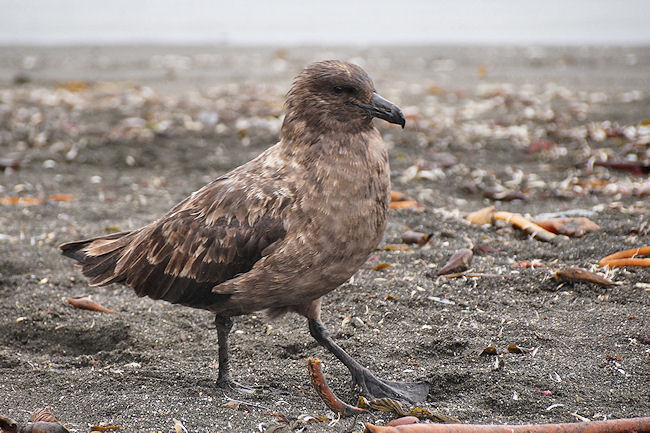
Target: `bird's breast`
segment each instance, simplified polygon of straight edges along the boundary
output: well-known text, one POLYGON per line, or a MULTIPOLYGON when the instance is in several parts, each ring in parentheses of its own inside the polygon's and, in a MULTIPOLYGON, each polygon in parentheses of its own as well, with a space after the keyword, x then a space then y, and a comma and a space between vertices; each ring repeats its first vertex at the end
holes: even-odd
POLYGON ((291 192, 292 203, 280 212, 286 234, 282 241, 272 247, 272 252, 260 260, 250 272, 224 284, 233 295, 230 304, 234 311, 254 311, 266 308, 276 309, 308 303, 328 293, 349 279, 365 261, 381 240, 386 224, 390 190, 389 168, 386 150, 377 133, 377 140, 364 143, 352 152, 343 149, 338 153, 308 155, 301 160, 284 163, 282 167, 291 167, 281 178, 282 186, 291 192))
POLYGON ((305 252, 313 257, 312 268, 321 270, 321 280, 330 290, 350 278, 364 262, 380 241, 385 228, 389 203, 390 186, 389 171, 386 153, 383 147, 374 153, 369 149, 363 157, 346 155, 339 159, 329 160, 319 164, 319 169, 312 172, 304 185, 305 191, 304 198, 297 204, 300 210, 296 214, 299 220, 295 221, 297 229, 306 236, 302 239, 305 252))

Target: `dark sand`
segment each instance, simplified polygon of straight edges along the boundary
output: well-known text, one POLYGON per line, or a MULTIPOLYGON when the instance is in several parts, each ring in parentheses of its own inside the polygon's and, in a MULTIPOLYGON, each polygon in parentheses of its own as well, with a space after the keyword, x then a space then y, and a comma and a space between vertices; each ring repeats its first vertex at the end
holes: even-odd
MULTIPOLYGON (((233 373, 244 383, 266 385, 258 395, 239 395, 216 388, 216 334, 210 313, 136 297, 128 287, 91 288, 70 261, 60 256, 55 246, 66 241, 145 225, 209 180, 250 159, 277 140, 283 96, 297 70, 315 59, 340 58, 361 63, 374 78, 379 92, 403 107, 409 118, 406 130, 380 125, 391 150, 394 188, 420 200, 424 211, 394 210, 381 247, 399 243, 406 228, 434 233, 428 245, 403 251, 377 251, 354 278, 324 299, 323 319, 335 339, 361 362, 388 379, 427 381, 432 389, 423 407, 472 423, 572 422, 584 417, 593 420, 650 415, 650 271, 642 268, 616 269, 607 276, 620 284, 606 287, 585 283, 563 283, 553 278, 554 271, 575 265, 606 274, 597 264, 602 257, 617 250, 650 245, 649 175, 588 165, 605 158, 650 161, 648 120, 650 113, 650 48, 470 48, 436 47, 356 49, 348 48, 281 49, 217 47, 15 48, 0 48, 0 158, 15 158, 20 168, 0 171, 0 197, 47 197, 52 194, 73 194, 74 201, 49 200, 39 205, 0 205, 0 414, 25 422, 36 407, 48 406, 73 433, 89 431, 88 424, 109 423, 129 432, 172 432, 175 418, 193 432, 262 431, 280 423, 272 413, 282 413, 289 419, 332 415, 310 387, 304 360, 311 355, 322 358, 331 387, 347 402, 356 402, 357 391, 350 388, 347 370, 310 338, 304 319, 291 315, 269 323, 263 313, 238 319, 232 339, 233 373), (503 210, 532 214, 582 209, 601 229, 583 236, 545 244, 506 226, 471 226, 462 219, 467 213, 492 204, 503 210), (488 276, 455 279, 435 278, 435 273, 455 250, 472 245, 490 246, 493 250, 474 256, 471 272, 488 276), (108 314, 74 309, 66 298, 86 293, 116 313, 108 314), (524 200, 496 201, 487 197, 494 188, 523 194, 524 200), (249 411, 224 407, 228 397, 252 402, 249 411), (522 260, 537 261, 542 267, 523 269, 511 266, 522 260), (510 343, 527 351, 525 355, 506 352, 510 343), (479 356, 491 344, 499 355, 479 356), (393 266, 380 271, 370 269, 381 262, 393 266)), ((361 422, 386 422, 391 414, 372 412, 356 420, 293 425, 308 431, 361 431, 361 422)))

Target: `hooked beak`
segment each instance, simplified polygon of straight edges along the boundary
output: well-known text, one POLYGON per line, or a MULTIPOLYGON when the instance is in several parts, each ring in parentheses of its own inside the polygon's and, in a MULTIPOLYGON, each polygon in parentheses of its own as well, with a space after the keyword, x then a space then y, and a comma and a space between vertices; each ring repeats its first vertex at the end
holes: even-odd
POLYGON ((375 93, 373 93, 371 100, 369 104, 355 104, 364 109, 370 116, 382 119, 394 124, 401 125, 403 129, 405 125, 405 119, 404 115, 399 107, 375 93))

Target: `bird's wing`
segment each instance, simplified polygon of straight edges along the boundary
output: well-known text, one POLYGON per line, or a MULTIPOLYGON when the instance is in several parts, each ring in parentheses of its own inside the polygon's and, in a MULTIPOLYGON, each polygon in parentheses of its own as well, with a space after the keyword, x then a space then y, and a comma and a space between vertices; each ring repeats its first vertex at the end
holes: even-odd
POLYGON ((134 289, 138 295, 194 306, 208 305, 218 301, 218 297, 225 295, 212 293, 211 289, 216 285, 249 271, 255 263, 272 250, 273 245, 284 238, 286 231, 280 213, 292 200, 280 190, 262 190, 259 186, 238 177, 233 178, 223 177, 206 186, 178 205, 164 217, 139 231, 125 247, 115 267, 115 275, 123 276, 122 281, 134 289))

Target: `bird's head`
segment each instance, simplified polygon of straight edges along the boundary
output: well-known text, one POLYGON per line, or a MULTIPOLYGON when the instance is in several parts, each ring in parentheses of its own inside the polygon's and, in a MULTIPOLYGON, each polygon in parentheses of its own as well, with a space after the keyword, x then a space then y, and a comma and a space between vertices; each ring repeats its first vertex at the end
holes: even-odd
POLYGON ((345 132, 363 131, 372 127, 372 118, 376 117, 404 127, 405 119, 401 110, 395 105, 377 94, 372 81, 365 71, 357 65, 335 60, 328 60, 315 63, 307 67, 296 77, 287 97, 285 106, 286 114, 283 129, 299 130, 318 129, 324 132, 330 130, 345 132))

